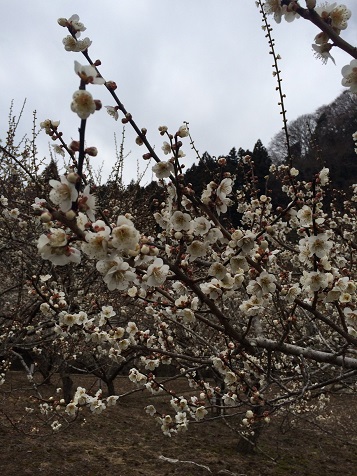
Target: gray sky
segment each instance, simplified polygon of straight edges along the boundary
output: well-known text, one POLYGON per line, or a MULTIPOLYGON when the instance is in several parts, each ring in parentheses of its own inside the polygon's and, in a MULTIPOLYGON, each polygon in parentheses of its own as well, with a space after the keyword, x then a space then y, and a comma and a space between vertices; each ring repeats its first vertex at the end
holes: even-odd
MULTIPOLYGON (((2 50, 2 65, 0 76, 1 138, 5 135, 8 111, 11 99, 15 100, 15 114, 19 111, 22 101, 27 98, 26 110, 20 130, 30 132, 32 125, 32 111, 36 109, 39 122, 47 118, 60 121, 65 140, 77 139, 79 119, 70 109, 71 97, 79 84, 73 70, 74 60, 85 63, 81 54, 66 52, 61 41, 68 31, 57 24, 57 19, 77 13, 87 28, 81 38, 88 36, 93 42, 89 50, 91 57, 102 61, 101 72, 106 80, 114 80, 118 85, 117 94, 140 127, 147 127, 149 138, 159 151, 163 141, 156 128, 166 124, 173 134, 184 121, 188 121, 196 146, 202 154, 206 150, 212 155, 227 154, 232 147, 252 148, 259 137, 266 147, 272 137, 282 127, 267 41, 261 28, 261 18, 253 0, 104 0, 100 2, 87 0, 62 0, 58 2, 13 0, 3 3, 1 11, 3 20, 0 35, 2 50)), ((282 56, 281 65, 288 118, 292 120, 332 101, 344 89, 341 85, 341 68, 352 60, 346 53, 331 49, 337 65, 329 61, 326 66, 314 58, 311 45, 318 30, 302 18, 288 25, 283 19, 279 26, 271 19, 277 52, 282 56)), ((90 117, 87 128, 87 144, 98 147, 99 153, 93 165, 104 163, 104 176, 108 173, 115 159, 113 132, 121 137, 121 123, 113 121, 104 108, 90 117)), ((127 129, 125 149, 130 154, 125 163, 124 177, 127 182, 137 176, 137 161, 145 151, 134 144, 135 136, 127 129)), ((357 41, 357 15, 357 11, 341 36, 349 42, 357 41)), ((114 105, 104 86, 92 86, 89 91, 105 105, 114 105)), ((43 133, 38 143, 41 156, 48 155, 47 137, 43 133)), ((196 160, 187 142, 184 147, 187 167, 196 160)), ((352 0, 343 0, 351 10, 356 2, 352 0)), ((141 170, 147 165, 141 160, 141 170)), ((151 179, 150 173, 143 183, 151 179)))

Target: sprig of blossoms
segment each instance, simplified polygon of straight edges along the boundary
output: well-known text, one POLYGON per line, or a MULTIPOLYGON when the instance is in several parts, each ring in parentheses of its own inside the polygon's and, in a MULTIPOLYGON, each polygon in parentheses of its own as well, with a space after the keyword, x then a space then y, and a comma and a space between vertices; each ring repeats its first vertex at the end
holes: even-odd
POLYGON ((73 33, 77 38, 82 34, 80 33, 84 31, 87 29, 86 28, 83 23, 79 22, 80 18, 77 14, 73 14, 69 19, 64 18, 60 18, 56 21, 60 26, 68 28, 72 34, 73 33))
POLYGON ((267 0, 264 4, 264 10, 267 15, 273 15, 275 22, 280 23, 283 16, 286 21, 290 23, 295 19, 300 18, 295 9, 297 2, 293 0, 289 2, 278 0, 267 0))

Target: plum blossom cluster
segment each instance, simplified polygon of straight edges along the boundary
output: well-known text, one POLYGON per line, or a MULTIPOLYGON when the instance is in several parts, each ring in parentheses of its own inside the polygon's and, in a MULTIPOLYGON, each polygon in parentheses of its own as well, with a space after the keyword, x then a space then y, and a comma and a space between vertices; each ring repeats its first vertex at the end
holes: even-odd
MULTIPOLYGON (((100 101, 94 99, 90 92, 86 91, 84 87, 88 84, 104 84, 105 80, 99 75, 94 65, 87 65, 83 66, 79 62, 75 61, 75 73, 81 78, 81 84, 79 89, 73 93, 71 107, 72 111, 76 113, 81 119, 85 120, 97 110, 101 109, 102 106, 100 101)), ((58 19, 58 24, 63 27, 65 27, 69 30, 70 34, 63 39, 63 43, 66 51, 79 52, 86 52, 92 43, 90 39, 86 38, 82 40, 78 39, 81 34, 81 32, 86 30, 86 28, 79 20, 78 15, 73 15, 68 19, 62 18, 58 19)))
MULTIPOLYGON (((351 11, 344 5, 338 5, 336 2, 329 5, 326 1, 322 6, 316 7, 315 12, 320 16, 322 20, 330 26, 337 35, 340 35, 341 30, 345 30, 348 26, 347 22, 351 16, 351 11)), ((312 46, 315 52, 315 55, 325 63, 330 59, 335 63, 333 58, 330 53, 331 48, 333 47, 333 43, 329 43, 330 37, 324 31, 315 36, 315 42, 312 46)), ((342 74, 344 77, 344 73, 342 69, 342 74)))
POLYGON ((63 39, 63 43, 66 51, 78 52, 82 52, 88 49, 92 42, 91 42, 89 38, 85 38, 80 40, 81 33, 87 29, 79 20, 79 15, 72 15, 69 19, 63 18, 58 19, 58 23, 60 26, 68 28, 68 29, 71 34, 63 39))
MULTIPOLYGON (((265 14, 274 16, 274 20, 279 24, 283 16, 286 21, 290 22, 299 17, 300 15, 316 23, 316 18, 318 18, 322 26, 326 25, 329 29, 322 28, 322 31, 316 35, 313 43, 312 48, 316 57, 326 64, 329 59, 334 63, 336 63, 330 52, 333 47, 336 46, 336 40, 340 35, 348 26, 348 21, 351 17, 351 11, 343 4, 337 4, 337 2, 324 2, 320 5, 316 6, 316 0, 306 0, 306 5, 307 9, 302 8, 297 0, 289 1, 269 0, 264 3, 263 10, 265 14)), ((357 67, 356 58, 350 64, 343 67, 341 72, 343 77, 342 81, 342 85, 349 88, 352 93, 357 93, 357 77, 356 73, 357 67)), ((257 6, 261 8, 261 2, 257 2, 257 6)))
MULTIPOLYGON (((131 369, 128 379, 154 393, 163 390, 155 378, 155 371, 163 364, 173 363, 171 355, 184 355, 187 351, 186 339, 175 341, 173 335, 179 330, 192 338, 207 321, 204 316, 209 312, 216 316, 212 324, 219 329, 213 348, 198 339, 193 354, 213 366, 224 384, 224 391, 192 381, 202 394, 197 401, 194 396, 185 406, 183 400, 175 404, 176 416, 160 415, 151 407, 147 411, 157 417, 163 432, 168 435, 186 430, 190 420, 202 419, 218 397, 226 406, 239 408, 243 405, 266 406, 263 392, 248 392, 246 398, 242 398, 246 388, 265 388, 268 384, 266 373, 262 370, 267 364, 264 358, 234 354, 241 335, 255 346, 266 335, 275 335, 280 339, 294 330, 293 323, 299 318, 303 327, 307 324, 303 313, 299 315, 298 306, 307 306, 312 311, 317 303, 320 312, 331 312, 331 306, 337 306, 345 322, 348 334, 352 339, 356 333, 355 322, 356 285, 353 278, 340 273, 350 256, 348 243, 343 240, 337 243, 330 226, 330 219, 323 209, 324 188, 329 184, 329 171, 325 168, 309 183, 297 180, 299 171, 282 165, 271 169, 273 174, 283 177, 283 189, 292 202, 282 220, 273 208, 269 197, 261 195, 239 205, 242 214, 242 226, 229 231, 218 220, 228 206, 234 178, 227 176, 218 181, 212 181, 202 195, 200 214, 194 206, 194 197, 188 188, 185 194, 172 181, 166 185, 167 199, 155 214, 155 219, 161 230, 155 237, 141 235, 135 227, 132 215, 119 215, 115 222, 96 220, 72 206, 81 195, 64 176, 60 182, 51 181, 50 201, 63 213, 74 212, 73 223, 51 224, 47 234, 39 238, 39 249, 43 257, 57 264, 58 248, 68 249, 70 242, 74 250, 72 256, 83 254, 96 261, 96 268, 110 291, 117 290, 136 300, 151 321, 152 330, 141 330, 139 323, 131 322, 125 327, 106 328, 107 320, 116 314, 112 307, 106 306, 99 315, 89 317, 84 311, 73 313, 64 310, 59 313, 55 332, 64 339, 76 335, 95 346, 96 355, 107 356, 115 362, 123 361, 130 349, 146 348, 148 353, 140 358, 141 371, 136 367, 131 369), (286 235, 294 232, 299 239, 285 248, 286 235), (233 339, 227 350, 221 321, 233 339), (277 318, 275 309, 284 306, 285 319, 277 318), (230 305, 235 309, 233 320, 225 321, 230 305), (195 272, 200 273, 198 283, 189 276, 195 272)), ((242 426, 253 425, 257 417, 244 414, 242 426)), ((316 336, 317 348, 325 341, 316 336)), ((203 336, 209 331, 209 326, 200 330, 203 336)), ((38 200, 37 207, 45 207, 45 202, 38 200)), ((74 412, 77 405, 74 401, 70 407, 74 412)), ((96 407, 99 412, 103 405, 98 402, 96 407)), ((277 360, 276 369, 282 365, 277 360)), ((262 411, 267 422, 269 417, 262 411)))
MULTIPOLYGON (((26 283, 29 294, 38 296, 36 319, 25 327, 37 357, 46 352, 45 342, 50 341, 63 358, 62 364, 74 369, 86 364, 106 377, 108 368, 121 369, 123 364, 130 365, 129 378, 136 388, 155 395, 159 393, 170 395, 170 413, 161 413, 151 404, 145 411, 156 419, 167 436, 186 432, 190 422, 203 420, 212 412, 230 412, 239 416, 240 426, 251 435, 256 424, 268 423, 272 414, 295 401, 303 401, 309 391, 318 391, 330 380, 348 378, 357 366, 355 355, 357 328, 355 263, 357 186, 352 187, 352 199, 343 204, 347 214, 326 205, 326 191, 329 185, 329 169, 323 168, 308 181, 300 179, 299 169, 285 164, 270 167, 270 175, 280 182, 286 205, 275 206, 268 187, 264 192, 255 189, 254 179, 235 190, 236 177, 225 169, 226 158, 217 159, 220 170, 198 195, 182 174, 189 131, 186 123, 171 134, 166 126, 159 126, 160 137, 166 136, 159 155, 147 142, 145 129, 136 127, 137 144, 149 148, 143 159, 155 158, 153 170, 160 184, 161 198, 154 203, 154 225, 140 233, 138 224, 140 213, 111 202, 104 210, 100 209, 93 185, 87 177, 86 163, 98 154, 95 147, 85 147, 83 123, 101 106, 85 88, 91 84, 105 84, 95 62, 86 67, 75 61, 75 72, 81 83, 73 96, 71 108, 81 119, 80 139, 67 145, 57 121, 45 120, 40 126, 57 143, 60 151, 68 154, 71 164, 58 180, 49 179, 49 191, 45 198, 36 198, 33 205, 38 233, 37 248, 46 269, 26 283), (157 378, 164 366, 186 380, 193 394, 172 393, 167 382, 157 378), (235 202, 240 219, 232 223, 227 213, 235 202), (124 312, 127 301, 132 303, 138 314, 124 312), (68 283, 79 282, 76 296, 68 283), (96 282, 95 291, 88 292, 92 280, 96 282)), ((100 390, 93 396, 80 386, 71 398, 60 402, 56 410, 74 418, 84 405, 97 414, 116 402, 117 396, 104 398, 100 390)), ((338 34, 348 25, 349 13, 343 6, 325 5, 320 9, 310 0, 306 6, 338 34)), ((91 40, 79 43, 78 36, 85 28, 75 15, 58 21, 71 33, 64 42, 67 51, 86 51, 91 40)), ((288 22, 305 14, 297 2, 266 1, 264 9, 279 22, 283 16, 288 22)), ((2 217, 17 224, 24 213, 1 196, 2 217)), ((115 106, 108 106, 107 111, 117 120, 121 110, 125 122, 134 122, 118 100, 115 106)), ((6 335, 9 349, 15 346, 16 322, 6 335)), ((254 178, 254 164, 250 156, 244 156, 238 164, 252 168, 254 178)), ((346 80, 353 84, 354 64, 345 73, 346 80)), ((50 414, 51 404, 41 404, 41 415, 50 414)), ((53 420, 52 430, 60 429, 61 422, 53 420)), ((320 37, 315 45, 329 44, 320 37)), ((296 412, 304 407, 296 403, 296 412)))
MULTIPOLYGON (((75 417, 81 407, 88 407, 93 414, 99 414, 103 412, 107 407, 115 405, 119 397, 113 395, 106 398, 103 398, 101 390, 98 390, 94 396, 89 395, 86 390, 86 389, 82 387, 78 387, 76 391, 72 402, 68 403, 65 408, 65 412, 70 416, 75 417)), ((58 406, 58 411, 62 407, 58 406)), ((61 401, 60 404, 65 403, 61 401)))
MULTIPOLYGON (((295 0, 289 1, 289 2, 277 0, 267 0, 264 4, 264 11, 269 15, 273 15, 276 22, 280 23, 283 16, 287 22, 291 22, 300 17, 297 12, 298 2, 295 0)), ((258 2, 256 2, 258 7, 260 6, 258 2)))

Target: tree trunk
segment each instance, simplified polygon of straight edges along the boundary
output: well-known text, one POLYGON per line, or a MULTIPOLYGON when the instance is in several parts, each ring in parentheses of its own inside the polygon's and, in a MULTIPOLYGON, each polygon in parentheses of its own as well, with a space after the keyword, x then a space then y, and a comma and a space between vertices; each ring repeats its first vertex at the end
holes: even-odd
POLYGON ((63 396, 64 399, 66 404, 70 403, 73 397, 73 381, 70 376, 69 372, 65 371, 61 371, 60 373, 62 382, 62 386, 63 396))
POLYGON ((115 395, 114 379, 110 379, 110 380, 105 381, 105 383, 107 387, 107 396, 110 396, 115 395))

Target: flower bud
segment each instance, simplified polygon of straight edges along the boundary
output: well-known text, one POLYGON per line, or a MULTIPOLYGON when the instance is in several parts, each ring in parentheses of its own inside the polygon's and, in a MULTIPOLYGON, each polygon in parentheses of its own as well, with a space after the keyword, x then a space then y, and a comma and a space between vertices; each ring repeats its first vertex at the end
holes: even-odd
POLYGON ((149 246, 148 245, 144 245, 140 248, 142 249, 140 250, 142 254, 147 255, 145 254, 149 254, 150 250, 149 246))
POLYGON ((65 18, 59 18, 57 21, 58 24, 63 27, 67 27, 68 23, 67 19, 65 18))
POLYGON ((68 220, 72 220, 76 217, 76 213, 72 210, 70 210, 66 212, 66 217, 68 220))
POLYGON ((79 141, 72 141, 70 145, 69 144, 70 151, 71 149, 74 153, 75 152, 79 151, 80 145, 79 141))
POLYGON ((262 240, 260 243, 260 247, 264 250, 266 250, 268 248, 269 244, 266 240, 262 240))
POLYGON ((117 84, 113 81, 108 81, 105 83, 108 89, 113 90, 113 91, 117 89, 117 84))
POLYGON ((316 0, 306 0, 306 5, 308 9, 314 9, 316 5, 316 0))
POLYGON ((79 180, 79 176, 78 174, 74 172, 70 172, 66 177, 68 181, 69 182, 73 184, 74 184, 79 180))
POLYGON ((102 104, 100 100, 94 100, 94 101, 96 108, 97 111, 101 109, 102 108, 102 104))
POLYGON ((97 148, 92 146, 93 147, 90 147, 86 148, 85 153, 90 156, 94 157, 97 156, 98 152, 97 148))
POLYGON ((41 214, 40 218, 43 223, 47 223, 51 221, 52 219, 52 215, 47 211, 41 214))

